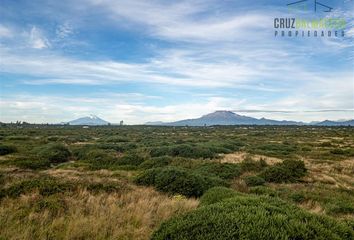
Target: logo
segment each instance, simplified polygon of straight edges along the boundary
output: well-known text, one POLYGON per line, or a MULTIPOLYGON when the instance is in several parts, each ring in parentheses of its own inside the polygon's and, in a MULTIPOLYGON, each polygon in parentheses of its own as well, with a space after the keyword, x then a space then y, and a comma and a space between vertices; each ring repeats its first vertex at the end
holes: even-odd
POLYGON ((319 18, 315 16, 319 13, 325 13, 323 14, 331 13, 334 8, 318 0, 300 0, 286 4, 288 10, 291 14, 298 15, 291 17, 280 17, 274 18, 274 36, 277 37, 344 37, 345 35, 344 29, 346 28, 346 20, 343 18, 325 17, 319 18), (310 19, 301 17, 303 15, 308 16, 308 12, 313 12, 315 17, 310 19))
POLYGON ((302 1, 298 1, 287 4, 289 11, 301 10, 306 11, 310 9, 311 7, 314 11, 315 12, 320 11, 327 12, 331 12, 333 8, 322 3, 316 0, 300 0, 302 1), (310 5, 311 1, 313 1, 312 4, 311 3, 310 5))

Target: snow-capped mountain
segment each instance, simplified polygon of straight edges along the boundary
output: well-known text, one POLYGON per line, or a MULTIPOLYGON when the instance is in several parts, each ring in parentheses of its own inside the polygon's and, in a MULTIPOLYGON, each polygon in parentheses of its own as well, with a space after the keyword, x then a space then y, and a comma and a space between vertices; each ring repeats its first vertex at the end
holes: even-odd
POLYGON ((106 125, 110 124, 110 123, 102 119, 95 115, 89 115, 89 116, 76 119, 68 122, 69 125, 106 125))

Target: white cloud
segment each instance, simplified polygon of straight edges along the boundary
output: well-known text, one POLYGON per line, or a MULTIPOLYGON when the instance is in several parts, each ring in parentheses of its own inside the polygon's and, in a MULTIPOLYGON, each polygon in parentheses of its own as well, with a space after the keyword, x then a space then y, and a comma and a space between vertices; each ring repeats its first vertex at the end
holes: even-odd
POLYGON ((35 26, 34 25, 31 29, 30 34, 30 43, 32 48, 39 49, 43 49, 48 48, 50 47, 50 43, 48 39, 43 35, 42 31, 35 26))
POLYGON ((13 34, 12 30, 9 30, 11 29, 5 26, 0 24, 0 38, 8 38, 13 36, 13 34))
POLYGON ((56 30, 55 29, 56 35, 59 39, 64 39, 68 37, 74 33, 74 31, 72 25, 67 22, 64 23, 58 26, 56 30))
MULTIPOLYGON (((104 8, 119 27, 127 23, 143 26, 142 30, 147 29, 152 35, 166 39, 184 41, 210 42, 211 41, 233 41, 250 39, 249 37, 255 30, 266 29, 271 26, 273 13, 255 12, 239 13, 220 15, 215 11, 216 1, 200 1, 196 0, 190 1, 180 1, 176 3, 157 1, 150 1, 128 0, 121 1, 105 0, 92 0, 91 3, 96 7, 104 8)), ((258 31, 258 38, 265 31, 258 31)))
MULTIPOLYGON (((354 107, 348 108, 353 111, 327 112, 321 112, 316 103, 310 107, 305 101, 314 101, 310 97, 306 97, 306 94, 292 98, 291 97, 276 101, 270 102, 264 104, 260 103, 257 104, 242 98, 208 97, 197 100, 164 105, 149 105, 144 100, 155 96, 146 96, 140 93, 113 94, 107 93, 98 96, 84 97, 72 97, 57 96, 55 97, 47 95, 40 96, 36 95, 21 95, 4 98, 0 101, 1 117, 0 121, 9 122, 19 120, 41 123, 51 122, 56 123, 63 121, 67 121, 93 113, 113 123, 117 123, 121 120, 128 124, 141 124, 150 121, 174 121, 183 119, 200 117, 200 116, 217 110, 250 109, 264 110, 264 112, 256 112, 240 113, 242 114, 259 118, 264 117, 273 119, 284 120, 310 121, 330 119, 332 120, 352 118, 354 107), (288 112, 266 112, 269 111, 275 111, 280 109, 285 110, 291 110, 288 112)), ((332 107, 343 107, 342 103, 338 102, 332 107)), ((321 98, 320 101, 325 100, 325 98, 321 98)), ((338 101, 343 100, 339 98, 338 101)))

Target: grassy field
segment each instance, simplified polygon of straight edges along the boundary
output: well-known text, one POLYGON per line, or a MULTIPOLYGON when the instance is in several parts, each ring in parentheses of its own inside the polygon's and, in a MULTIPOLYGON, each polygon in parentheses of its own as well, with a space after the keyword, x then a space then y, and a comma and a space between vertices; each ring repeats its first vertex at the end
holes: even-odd
POLYGON ((139 126, 105 127, 41 126, 30 125, 26 126, 2 125, 0 131, 0 239, 354 239, 354 127, 290 127, 258 126, 193 128, 189 127, 157 127, 139 126))

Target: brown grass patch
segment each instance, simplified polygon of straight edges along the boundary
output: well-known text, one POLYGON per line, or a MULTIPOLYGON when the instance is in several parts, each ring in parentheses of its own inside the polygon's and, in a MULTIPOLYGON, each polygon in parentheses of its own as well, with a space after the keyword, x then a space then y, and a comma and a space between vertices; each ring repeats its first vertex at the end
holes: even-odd
POLYGON ((344 188, 350 189, 354 189, 354 159, 349 159, 341 161, 333 162, 324 162, 320 163, 305 159, 306 166, 309 170, 309 175, 303 179, 307 182, 317 182, 334 185, 334 186, 344 188))
POLYGON ((317 202, 313 200, 307 200, 309 201, 305 201, 298 206, 309 211, 310 212, 318 214, 324 214, 325 212, 321 205, 317 202))
POLYGON ((34 194, 15 199, 5 199, 2 203, 0 209, 0 235, 6 239, 138 239, 148 239, 154 229, 158 227, 160 223, 174 215, 183 213, 196 208, 198 204, 198 200, 188 199, 172 198, 157 192, 151 188, 136 187, 129 192, 121 194, 115 193, 107 194, 109 193, 93 194, 84 190, 80 190, 73 195, 67 195, 55 196, 59 199, 62 198, 65 204, 64 210, 56 215, 54 215, 47 209, 38 210, 34 206, 42 198, 39 194, 34 194))
POLYGON ((278 158, 265 156, 263 155, 250 155, 249 153, 243 152, 234 152, 236 153, 225 154, 221 154, 220 157, 221 157, 220 162, 223 163, 239 163, 243 161, 247 158, 251 158, 255 160, 259 160, 261 159, 265 160, 268 165, 273 165, 277 163, 282 162, 282 160, 278 158))

